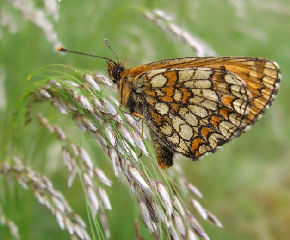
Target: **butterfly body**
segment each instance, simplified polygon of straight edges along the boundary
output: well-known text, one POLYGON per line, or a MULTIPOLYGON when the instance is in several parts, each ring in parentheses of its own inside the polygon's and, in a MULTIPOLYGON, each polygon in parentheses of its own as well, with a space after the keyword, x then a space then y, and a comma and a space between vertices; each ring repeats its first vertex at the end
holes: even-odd
POLYGON ((261 58, 237 57, 205 57, 201 58, 180 58, 164 60, 142 65, 132 69, 126 69, 120 63, 108 62, 108 73, 119 88, 121 105, 127 106, 131 114, 136 113, 143 116, 146 124, 149 128, 153 140, 157 158, 159 165, 163 168, 173 165, 173 156, 176 152, 194 160, 209 152, 214 152, 217 148, 243 132, 255 122, 272 102, 274 97, 277 93, 280 79, 280 71, 278 65, 274 62, 261 58))

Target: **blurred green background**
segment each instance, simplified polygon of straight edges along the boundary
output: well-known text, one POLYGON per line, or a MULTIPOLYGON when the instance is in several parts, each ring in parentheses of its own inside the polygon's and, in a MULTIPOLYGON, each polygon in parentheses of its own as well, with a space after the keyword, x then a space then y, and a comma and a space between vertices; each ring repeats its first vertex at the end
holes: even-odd
MULTIPOLYGON (((101 1, 85 0, 81 1, 72 0, 58 2, 58 19, 48 16, 60 43, 68 48, 108 57, 113 57, 103 43, 106 37, 126 67, 134 67, 140 64, 167 58, 195 56, 195 52, 172 35, 166 33, 143 16, 144 12, 158 8, 172 16, 175 23, 207 43, 215 50, 218 56, 247 56, 264 57, 278 62, 282 72, 282 80, 277 98, 265 115, 250 131, 226 145, 221 150, 194 163, 187 160, 181 162, 187 176, 203 193, 205 197, 203 204, 217 215, 224 225, 224 229, 219 229, 211 224, 201 221, 211 239, 264 239, 289 239, 290 233, 290 83, 290 2, 286 0, 271 1, 267 0, 252 1, 198 0, 158 1, 150 0, 144 1, 113 0, 101 1)), ((66 188, 67 178, 59 154, 59 147, 50 135, 33 122, 24 129, 19 127, 11 118, 14 113, 17 101, 26 87, 31 84, 27 78, 30 73, 48 64, 59 63, 68 64, 85 69, 106 72, 105 61, 74 55, 62 56, 40 28, 24 17, 20 10, 15 7, 19 1, 13 0, 1 0, 0 5, 0 79, 1 87, 0 132, 1 156, 0 161, 4 161, 6 156, 12 153, 25 156, 25 162, 38 171, 50 177, 56 187, 67 197, 75 211, 86 218, 86 208, 82 194, 78 194, 81 184, 76 184, 70 189, 66 188), (8 25, 2 18, 8 14, 8 25), (15 31, 11 31, 11 23, 15 26, 15 31)), ((19 227, 21 239, 68 239, 69 235, 59 229, 54 216, 46 209, 39 205, 31 193, 20 188, 12 188, 1 176, 0 195, 0 202, 5 214, 15 221, 19 227)), ((109 193, 113 208, 109 216, 112 239, 134 239, 133 223, 138 213, 135 203, 126 187, 116 180, 102 152, 98 149, 91 148, 91 153, 95 158, 96 163, 114 180, 113 188, 109 193)), ((53 120, 63 124, 69 121, 53 111, 48 105, 41 105, 42 110, 49 114, 53 120)), ((83 145, 91 146, 92 142, 87 135, 76 132, 75 138, 83 145)), ((11 239, 6 227, 0 227, 0 239, 11 239)), ((44 1, 23 1, 32 4, 45 12, 44 1)), ((151 239, 143 225, 142 232, 146 238, 151 239)))

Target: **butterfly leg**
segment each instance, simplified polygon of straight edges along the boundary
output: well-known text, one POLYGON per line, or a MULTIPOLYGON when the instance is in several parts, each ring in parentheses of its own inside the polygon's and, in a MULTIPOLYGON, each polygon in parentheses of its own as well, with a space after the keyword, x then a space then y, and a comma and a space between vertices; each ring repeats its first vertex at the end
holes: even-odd
POLYGON ((153 133, 151 133, 151 136, 153 140, 154 144, 155 152, 156 152, 156 156, 158 163, 159 166, 163 169, 167 168, 173 165, 173 152, 171 151, 166 147, 155 137, 153 133))

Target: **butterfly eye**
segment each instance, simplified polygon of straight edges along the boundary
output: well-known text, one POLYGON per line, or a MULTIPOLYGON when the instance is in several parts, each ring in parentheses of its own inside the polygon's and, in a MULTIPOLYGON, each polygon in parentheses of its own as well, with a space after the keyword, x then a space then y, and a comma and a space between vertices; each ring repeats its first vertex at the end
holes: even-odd
POLYGON ((123 73, 124 67, 120 66, 117 66, 113 69, 112 76, 115 82, 118 82, 120 79, 120 75, 122 71, 123 73))

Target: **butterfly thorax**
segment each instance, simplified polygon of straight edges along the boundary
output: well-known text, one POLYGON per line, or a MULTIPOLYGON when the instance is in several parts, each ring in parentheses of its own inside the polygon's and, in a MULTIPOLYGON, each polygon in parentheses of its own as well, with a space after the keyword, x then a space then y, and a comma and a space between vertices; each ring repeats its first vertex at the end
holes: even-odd
POLYGON ((135 80, 135 78, 131 77, 130 73, 130 69, 125 69, 123 65, 121 63, 117 63, 113 61, 109 61, 107 62, 108 72, 113 81, 117 86, 120 95, 120 103, 125 106, 129 109, 130 113, 136 113, 143 114, 142 110, 142 106, 140 97, 136 95, 136 88, 133 87, 135 80))

